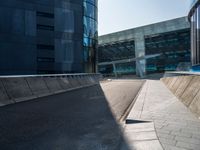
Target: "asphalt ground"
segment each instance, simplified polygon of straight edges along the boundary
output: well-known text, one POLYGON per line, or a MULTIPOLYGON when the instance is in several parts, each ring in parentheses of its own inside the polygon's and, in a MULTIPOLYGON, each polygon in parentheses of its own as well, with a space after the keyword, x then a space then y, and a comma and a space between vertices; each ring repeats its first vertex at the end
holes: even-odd
MULTIPOLYGON (((113 81, 109 82, 105 82, 100 85, 97 85, 51 96, 40 98, 34 100, 6 106, 0 108, 0 150, 115 150, 119 149, 121 143, 126 143, 117 121, 123 114, 134 98, 142 85, 142 82, 136 81, 113 81)), ((125 149, 129 149, 127 144, 125 149)))

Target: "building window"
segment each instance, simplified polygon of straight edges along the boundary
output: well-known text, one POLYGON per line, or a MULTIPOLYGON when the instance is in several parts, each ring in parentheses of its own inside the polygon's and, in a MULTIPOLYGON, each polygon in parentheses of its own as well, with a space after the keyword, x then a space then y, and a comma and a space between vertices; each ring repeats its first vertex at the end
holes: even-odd
POLYGON ((54 31, 54 26, 47 25, 43 25, 37 24, 37 29, 42 30, 54 31))
POLYGON ((183 29, 185 30, 180 30, 161 34, 161 35, 145 37, 145 51, 146 55, 160 54, 160 56, 157 56, 154 60, 154 58, 147 59, 146 62, 146 72, 148 73, 152 73, 168 71, 172 71, 176 70, 176 69, 180 63, 184 63, 189 65, 190 59, 190 33, 189 29, 183 29))
POLYGON ((54 18, 54 14, 52 13, 41 12, 37 12, 36 15, 39 17, 54 18))

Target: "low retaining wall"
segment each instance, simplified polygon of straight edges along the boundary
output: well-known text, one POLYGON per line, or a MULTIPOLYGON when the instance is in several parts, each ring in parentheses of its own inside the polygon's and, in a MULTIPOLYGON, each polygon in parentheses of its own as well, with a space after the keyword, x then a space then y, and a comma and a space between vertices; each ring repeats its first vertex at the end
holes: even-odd
POLYGON ((187 75, 183 76, 179 76, 162 78, 161 81, 163 81, 168 88, 178 97, 178 99, 182 101, 193 113, 197 114, 198 117, 200 117, 200 75, 187 75))
POLYGON ((75 89, 80 88, 81 88, 93 85, 98 84, 102 77, 101 74, 63 74, 59 75, 49 75, 17 76, 1 76, 0 79, 0 106, 11 104, 18 102, 25 101, 36 98, 51 95, 58 93, 64 92, 75 89))

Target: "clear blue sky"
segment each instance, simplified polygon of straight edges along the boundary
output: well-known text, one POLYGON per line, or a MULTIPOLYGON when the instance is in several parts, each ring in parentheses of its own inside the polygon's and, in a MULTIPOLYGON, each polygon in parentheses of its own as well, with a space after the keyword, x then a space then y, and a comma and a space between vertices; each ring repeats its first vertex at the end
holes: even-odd
POLYGON ((99 35, 102 35, 127 29, 136 27, 144 25, 150 24, 167 20, 184 16, 187 16, 189 9, 190 4, 190 0, 99 0, 99 31, 99 35))

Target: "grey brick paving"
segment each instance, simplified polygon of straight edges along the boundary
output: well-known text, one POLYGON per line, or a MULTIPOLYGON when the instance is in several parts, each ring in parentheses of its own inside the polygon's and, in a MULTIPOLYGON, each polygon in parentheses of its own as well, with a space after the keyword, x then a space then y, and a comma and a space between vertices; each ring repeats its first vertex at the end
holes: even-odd
POLYGON ((177 142, 176 146, 179 147, 191 150, 200 150, 200 144, 196 145, 198 144, 191 144, 184 142, 177 142))
POLYGON ((156 134, 164 150, 200 150, 200 120, 185 107, 165 86, 161 81, 148 80, 143 87, 139 95, 135 104, 128 117, 128 119, 133 119, 146 121, 150 121, 154 122, 156 134))
POLYGON ((164 149, 167 150, 186 150, 188 149, 178 147, 176 146, 169 145, 167 144, 163 144, 164 149))
POLYGON ((174 145, 175 146, 176 145, 176 141, 172 139, 165 138, 159 137, 160 142, 164 144, 174 145))

